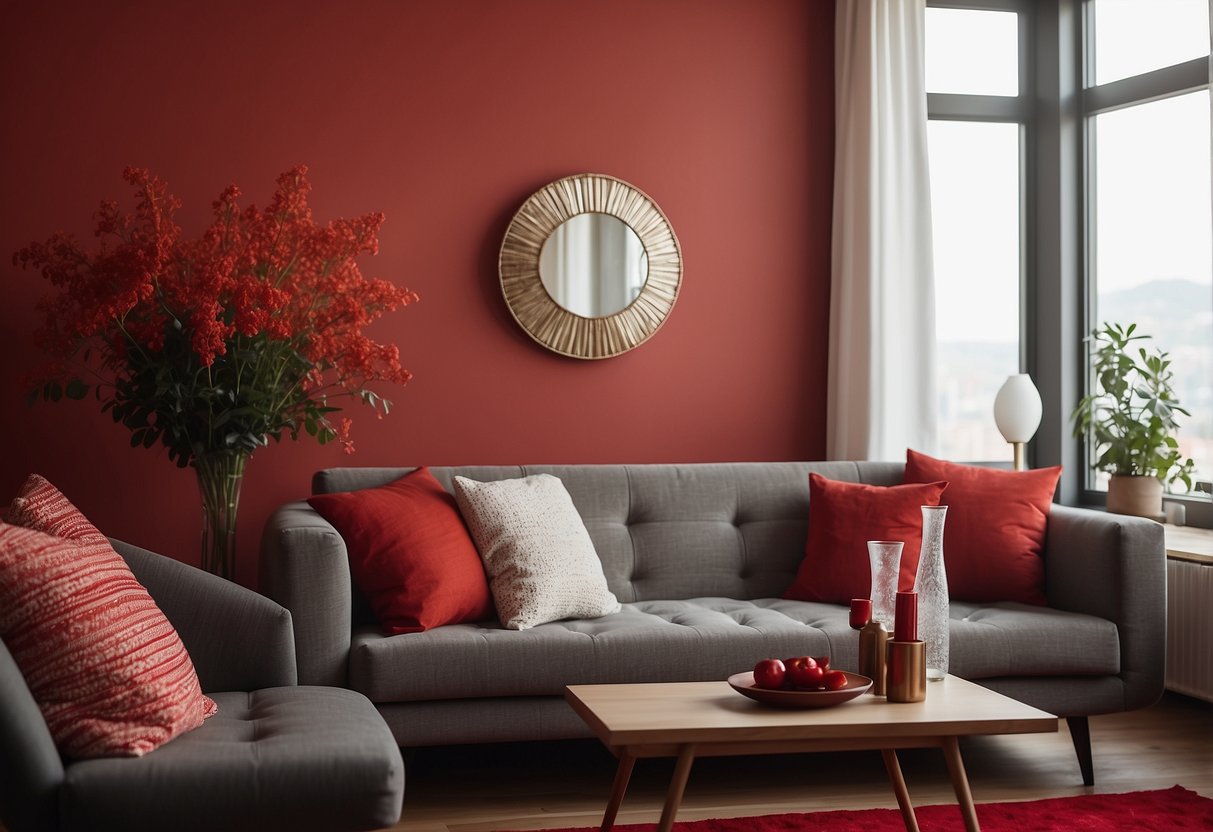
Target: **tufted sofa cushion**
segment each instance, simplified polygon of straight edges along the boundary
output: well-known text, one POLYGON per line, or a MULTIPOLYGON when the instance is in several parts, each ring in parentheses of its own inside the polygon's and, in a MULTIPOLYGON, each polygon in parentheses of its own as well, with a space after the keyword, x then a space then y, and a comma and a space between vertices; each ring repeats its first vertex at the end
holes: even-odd
POLYGON ((299 828, 363 829, 380 826, 398 816, 404 771, 394 740, 377 713, 363 696, 345 689, 313 687, 279 687, 256 691, 211 694, 220 710, 200 728, 172 740, 144 757, 89 760, 70 766, 60 798, 60 810, 66 828, 142 830, 195 829, 253 830, 299 828), (216 821, 216 806, 229 807, 229 817, 216 821), (365 817, 351 817, 351 807, 363 807, 365 817))
MULTIPOLYGON (((674 465, 484 466, 434 467, 429 469, 449 492, 455 475, 488 482, 547 472, 561 479, 589 531, 610 589, 621 602, 708 597, 737 598, 776 598, 791 585, 803 558, 809 518, 808 472, 812 471, 837 480, 884 485, 901 484, 902 465, 896 463, 790 462, 674 465)), ((341 468, 317 472, 313 480, 313 493, 329 493, 383 485, 411 471, 406 468, 341 468)), ((357 619, 368 624, 374 619, 362 613, 357 619)))
POLYGON ((557 621, 522 631, 507 631, 490 622, 485 626, 452 625, 411 638, 385 638, 371 626, 355 633, 350 656, 350 685, 377 702, 473 697, 562 694, 565 684, 720 680, 764 657, 831 653, 832 640, 841 650, 849 646, 854 634, 845 623, 831 625, 832 611, 825 605, 770 599, 746 602, 721 597, 686 600, 649 601, 625 604, 621 612, 598 619, 557 621))
POLYGON ((977 604, 954 601, 950 605, 950 672, 974 680, 1000 677, 1069 676, 1089 676, 1115 675, 1121 672, 1120 638, 1115 623, 1102 618, 1016 602, 977 604))
MULTIPOLYGON (((760 657, 827 654, 840 667, 856 666, 857 634, 848 627, 847 609, 834 605, 774 599, 697 598, 684 600, 644 601, 624 605, 623 612, 598 619, 553 622, 520 632, 501 629, 495 625, 454 625, 416 634, 386 637, 373 627, 360 628, 354 635, 350 657, 350 685, 377 703, 502 696, 559 695, 568 684, 714 680, 751 667, 760 657)), ((1117 673, 1121 664, 1115 625, 1095 617, 1018 604, 973 607, 958 604, 953 606, 952 641, 952 672, 973 679, 1011 675, 1060 676, 1117 673)))

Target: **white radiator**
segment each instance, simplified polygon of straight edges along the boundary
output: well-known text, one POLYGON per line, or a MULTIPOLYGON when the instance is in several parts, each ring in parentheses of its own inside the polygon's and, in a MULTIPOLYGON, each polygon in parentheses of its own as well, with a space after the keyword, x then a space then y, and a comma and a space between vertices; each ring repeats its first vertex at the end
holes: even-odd
POLYGON ((1166 679, 1166 688, 1180 693, 1213 702, 1213 565, 1169 558, 1167 562, 1167 581, 1168 587, 1166 679))

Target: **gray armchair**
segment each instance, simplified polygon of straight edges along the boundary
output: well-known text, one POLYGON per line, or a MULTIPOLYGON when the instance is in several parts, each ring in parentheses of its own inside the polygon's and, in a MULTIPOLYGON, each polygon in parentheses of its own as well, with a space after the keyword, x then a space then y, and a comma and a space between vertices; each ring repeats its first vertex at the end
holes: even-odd
POLYGON ((364 830, 393 825, 400 815, 404 776, 401 754, 384 721, 364 696, 350 690, 297 685, 291 613, 263 596, 183 564, 115 540, 114 545, 178 631, 191 656, 204 691, 219 704, 219 712, 195 730, 178 737, 143 757, 63 761, 12 656, 0 641, 0 818, 9 831, 72 829, 175 830, 364 830))

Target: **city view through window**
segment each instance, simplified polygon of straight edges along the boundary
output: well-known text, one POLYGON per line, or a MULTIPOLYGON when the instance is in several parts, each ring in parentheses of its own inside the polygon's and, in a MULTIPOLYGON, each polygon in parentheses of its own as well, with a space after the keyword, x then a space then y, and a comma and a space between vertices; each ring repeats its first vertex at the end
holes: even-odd
MULTIPOLYGON (((993 419, 993 398, 1008 375, 1019 372, 1021 251, 1020 150, 1022 128, 1020 123, 932 119, 927 126, 931 186, 936 308, 936 368, 938 391, 938 452, 945 458, 963 461, 1010 461, 1011 449, 999 433, 993 419)), ((1018 96, 1018 15, 1012 12, 937 8, 926 9, 926 80, 928 92, 996 96, 1018 96)))
POLYGON ((1192 414, 1182 420, 1179 438, 1181 451, 1195 460, 1201 479, 1213 477, 1213 219, 1210 214, 1210 93, 1202 91, 1095 116, 1094 134, 1098 149, 1094 173, 1095 190, 1094 258, 1097 290, 1095 308, 1097 322, 1136 323, 1157 347, 1170 353, 1176 391, 1182 406, 1192 414))
MULTIPOLYGON (((1213 218, 1210 207, 1210 97, 1208 89, 1149 100, 1087 117, 1088 234, 1086 270, 1090 281, 1092 327, 1106 322, 1133 323, 1172 358, 1176 393, 1191 416, 1183 420, 1179 436, 1181 451, 1196 460, 1198 479, 1213 480, 1213 218)), ((955 460, 1010 460, 1011 452, 992 421, 994 394, 1009 374, 1019 371, 1021 251, 1021 170, 1023 127, 1019 122, 932 120, 928 126, 935 262, 940 454, 955 460)), ((1088 47, 1094 49, 1092 84, 1114 81, 1209 54, 1209 21, 1207 0, 1089 0, 1088 47)), ((1015 49, 1006 44, 1016 33, 1015 13, 927 8, 927 92, 962 92, 979 95, 1016 95, 1015 49), (1001 70, 981 67, 981 56, 999 55, 1001 70)), ((1101 489, 1103 478, 1092 478, 1091 485, 1101 489)))
MULTIPOLYGON (((1134 322, 1162 349, 1170 353, 1178 398, 1191 415, 1182 422, 1179 434, 1180 450, 1195 460, 1200 480, 1213 479, 1213 223, 1210 187, 1210 93, 1206 90, 1141 103, 1091 117, 1088 127, 1092 159, 1088 169, 1095 197, 1090 216, 1089 269, 1094 285, 1094 321, 1134 322)), ((1094 77, 1087 84, 1103 84, 1209 55, 1209 3, 1205 0, 1091 0, 1087 44, 1094 53, 1094 77)))
POLYGON ((1007 376, 1019 371, 1020 279, 1019 125, 1014 123, 931 121, 928 126, 933 223, 936 307, 936 348, 940 453, 947 459, 970 461, 1011 460, 1011 450, 994 425, 992 401, 1007 376))

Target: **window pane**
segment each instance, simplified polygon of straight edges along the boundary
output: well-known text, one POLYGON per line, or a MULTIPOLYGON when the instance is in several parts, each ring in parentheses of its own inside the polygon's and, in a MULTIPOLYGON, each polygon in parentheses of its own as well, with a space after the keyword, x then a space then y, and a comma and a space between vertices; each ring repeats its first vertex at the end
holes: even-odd
POLYGON ((946 458, 956 460, 1010 460, 1012 451, 997 430, 993 418, 993 399, 1008 375, 1019 371, 1020 201, 1020 125, 1014 124, 931 120, 928 125, 935 274, 940 453, 946 458))
POLYGON ((1203 480, 1213 475, 1213 223, 1210 205, 1210 103, 1208 90, 1111 112, 1093 117, 1095 209, 1093 273, 1096 287, 1096 322, 1137 323, 1140 330, 1152 336, 1154 345, 1171 353, 1177 396, 1192 416, 1183 419, 1179 438, 1181 451, 1195 459, 1203 480))
POLYGON ((926 8, 926 48, 925 71, 926 88, 929 93, 940 93, 1018 96, 1018 15, 1012 12, 926 8))
POLYGON ((1210 51, 1208 0, 1088 0, 1093 17, 1095 70, 1095 84, 1103 84, 1207 55, 1210 51))

